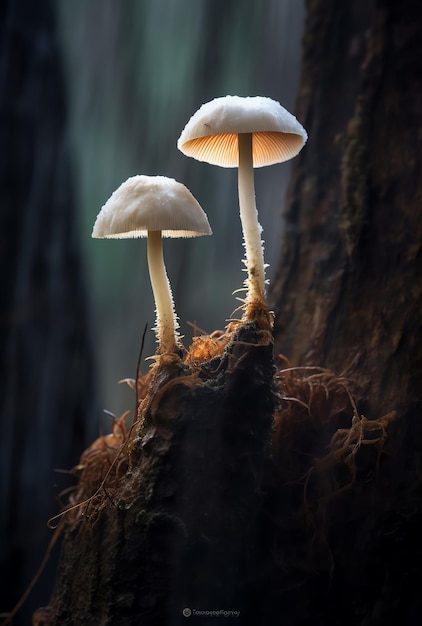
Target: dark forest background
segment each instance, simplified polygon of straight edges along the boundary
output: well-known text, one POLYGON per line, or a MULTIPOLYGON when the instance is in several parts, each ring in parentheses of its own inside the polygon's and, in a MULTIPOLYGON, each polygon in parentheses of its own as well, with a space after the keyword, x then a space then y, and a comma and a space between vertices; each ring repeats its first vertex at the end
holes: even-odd
MULTIPOLYGON (((182 332, 188 342, 193 333, 189 321, 208 331, 223 327, 237 304, 232 292, 242 284, 242 241, 238 213, 236 172, 202 164, 182 156, 175 143, 187 120, 203 102, 224 94, 270 96, 293 112, 298 78, 304 7, 301 0, 206 0, 54 1, 6 0, 0 7, 0 244, 2 287, 0 295, 0 329, 1 431, 1 571, 5 573, 0 596, 0 612, 11 608, 29 582, 43 556, 52 533, 46 526, 47 519, 59 509, 58 494, 70 484, 65 472, 74 466, 85 446, 111 425, 109 411, 118 416, 133 405, 131 392, 117 380, 134 376, 144 325, 149 324, 143 356, 154 354, 154 307, 148 278, 145 241, 106 242, 91 240, 92 225, 102 205, 119 184, 135 173, 170 175, 188 186, 206 211, 215 234, 208 241, 165 242, 165 255, 182 332)), ((279 251, 282 225, 281 214, 290 171, 290 164, 258 171, 256 186, 270 279, 274 274, 279 251)), ((33 610, 48 601, 55 564, 54 555, 16 623, 28 624, 33 610)))

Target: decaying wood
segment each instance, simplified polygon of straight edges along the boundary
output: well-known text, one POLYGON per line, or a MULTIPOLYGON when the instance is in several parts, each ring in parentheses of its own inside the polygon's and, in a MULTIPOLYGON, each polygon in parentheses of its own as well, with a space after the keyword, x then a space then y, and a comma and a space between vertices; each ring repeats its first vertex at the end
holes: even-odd
POLYGON ((303 623, 334 624, 352 590, 354 603, 341 623, 352 624, 390 613, 412 615, 412 605, 406 606, 420 579, 408 577, 419 561, 418 550, 411 547, 415 537, 405 535, 418 516, 420 475, 412 475, 412 460, 403 461, 409 442, 400 435, 395 410, 372 421, 358 414, 351 381, 320 367, 293 367, 283 357, 273 366, 271 335, 248 326, 236 333, 221 355, 201 364, 186 364, 177 357, 162 359, 139 383, 141 401, 134 426, 128 430, 123 416, 114 425, 112 433, 96 440, 80 458, 78 484, 62 520, 64 536, 57 582, 50 606, 36 613, 33 624, 185 624, 183 610, 240 612, 237 624, 271 624, 282 616, 287 626, 303 623), (392 584, 399 597, 393 604, 384 598, 392 584), (406 572, 398 562, 398 554, 406 554, 406 572))
MULTIPOLYGON (((119 480, 105 481, 98 491, 92 483, 92 465, 90 486, 95 496, 89 501, 80 493, 81 505, 69 511, 55 593, 49 609, 44 611, 41 624, 172 624, 184 620, 183 608, 237 610, 246 615, 256 587, 256 553, 259 542, 259 518, 263 500, 262 482, 265 465, 269 457, 274 397, 272 339, 268 332, 255 330, 252 324, 237 331, 221 356, 201 365, 186 365, 178 358, 165 362, 164 358, 152 368, 147 395, 142 401, 137 421, 126 440, 114 468, 119 480)), ((99 441, 81 459, 81 481, 89 459, 97 454, 101 471, 99 486, 110 463, 104 463, 103 443, 99 441)), ((112 434, 111 447, 117 438, 112 434)))

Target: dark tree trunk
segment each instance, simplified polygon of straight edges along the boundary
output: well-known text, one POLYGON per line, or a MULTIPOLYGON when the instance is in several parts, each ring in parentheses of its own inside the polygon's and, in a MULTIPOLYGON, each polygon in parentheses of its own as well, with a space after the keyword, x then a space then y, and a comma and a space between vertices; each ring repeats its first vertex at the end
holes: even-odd
MULTIPOLYGON (((72 466, 88 436, 93 436, 92 374, 84 304, 84 284, 76 243, 62 76, 51 7, 48 1, 13 0, 1 3, 0 16, 0 85, 0 185, 1 189, 0 228, 0 378, 2 387, 0 461, 1 487, 1 566, 2 576, 0 611, 11 609, 29 583, 43 557, 50 535, 46 521, 57 508, 57 492, 63 482, 54 472, 72 466)), ((54 575, 52 570, 45 572, 43 579, 14 623, 29 624, 33 609, 49 600, 46 591, 54 575)))
MULTIPOLYGON (((422 342, 422 240, 420 154, 422 119, 422 56, 421 52, 422 6, 418 1, 375 0, 371 2, 320 0, 308 3, 297 115, 309 132, 309 141, 295 165, 285 216, 285 235, 278 274, 271 293, 275 317, 275 349, 297 367, 321 366, 348 377, 359 412, 374 422, 355 419, 344 440, 345 431, 334 429, 349 424, 342 409, 328 420, 326 415, 311 446, 300 441, 310 458, 302 469, 307 481, 300 495, 306 499, 313 536, 313 552, 299 585, 290 596, 280 591, 275 597, 280 607, 293 608, 296 619, 285 623, 316 624, 413 624, 421 613, 419 582, 421 574, 422 549, 417 530, 422 521, 421 478, 422 432, 421 422, 422 342), (379 437, 377 459, 369 459, 379 437), (322 486, 323 478, 332 483, 328 494, 322 486), (333 436, 328 448, 320 447, 326 437, 333 436), (327 453, 326 464, 316 461, 327 453), (328 564, 323 565, 323 543, 328 564)), ((307 395, 307 438, 315 427, 311 394, 307 395)), ((281 438, 286 432, 286 417, 280 416, 278 448, 289 454, 281 438)), ((299 370, 310 385, 315 383, 308 370, 299 370)), ((287 515, 273 502, 282 522, 287 515)), ((299 532, 300 524, 288 526, 291 532, 299 532)), ((298 443, 291 432, 287 432, 289 442, 298 443)), ((310 528, 303 526, 301 531, 309 538, 310 528)), ((289 387, 289 372, 281 383, 289 387)), ((277 571, 274 578, 289 583, 277 571)), ((286 558, 286 546, 281 546, 281 554, 286 558)), ((293 467, 284 461, 284 471, 293 467)))
POLYGON ((282 258, 272 294, 276 316, 275 334, 277 350, 283 352, 295 364, 322 364, 338 372, 347 371, 362 387, 362 395, 369 402, 366 411, 375 416, 399 406, 406 410, 420 398, 419 388, 422 372, 421 310, 422 290, 422 221, 420 217, 422 182, 419 172, 422 93, 422 60, 419 37, 422 20, 422 6, 417 0, 360 2, 321 0, 309 3, 304 42, 303 66, 297 113, 309 133, 309 141, 296 166, 286 214, 282 258))

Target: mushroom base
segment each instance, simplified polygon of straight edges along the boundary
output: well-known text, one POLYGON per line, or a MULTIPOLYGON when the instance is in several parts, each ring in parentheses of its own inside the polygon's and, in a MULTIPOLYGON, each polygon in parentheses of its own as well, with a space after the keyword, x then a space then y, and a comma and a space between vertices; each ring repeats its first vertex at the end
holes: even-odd
POLYGON ((256 323, 258 328, 264 330, 272 331, 274 320, 274 316, 273 312, 269 310, 267 301, 265 297, 260 298, 256 298, 246 301, 244 307, 244 312, 242 316, 242 321, 248 323, 252 322, 256 323))

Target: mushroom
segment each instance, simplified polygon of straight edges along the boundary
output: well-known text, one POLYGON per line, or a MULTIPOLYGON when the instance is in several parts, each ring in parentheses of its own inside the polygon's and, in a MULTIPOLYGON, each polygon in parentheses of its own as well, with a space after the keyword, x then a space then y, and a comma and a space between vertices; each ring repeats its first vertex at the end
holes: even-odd
POLYGON ((225 167, 238 167, 238 185, 239 203, 246 258, 245 263, 248 274, 245 284, 247 290, 244 319, 251 321, 262 307, 267 307, 265 296, 265 269, 263 249, 261 238, 262 228, 259 223, 255 201, 254 178, 253 168, 269 165, 285 161, 293 157, 301 150, 307 139, 307 133, 298 120, 277 102, 269 98, 259 96, 251 97, 225 96, 203 104, 187 123, 178 140, 177 146, 181 152, 198 160, 225 167))
POLYGON ((177 332, 178 325, 170 286, 163 257, 162 237, 193 237, 212 234, 206 214, 188 189, 182 184, 170 177, 137 175, 129 178, 114 191, 97 216, 92 233, 92 238, 134 238, 147 236, 147 254, 149 271, 156 309, 156 320, 155 331, 158 343, 157 354, 170 354, 181 348, 180 338, 177 332))

